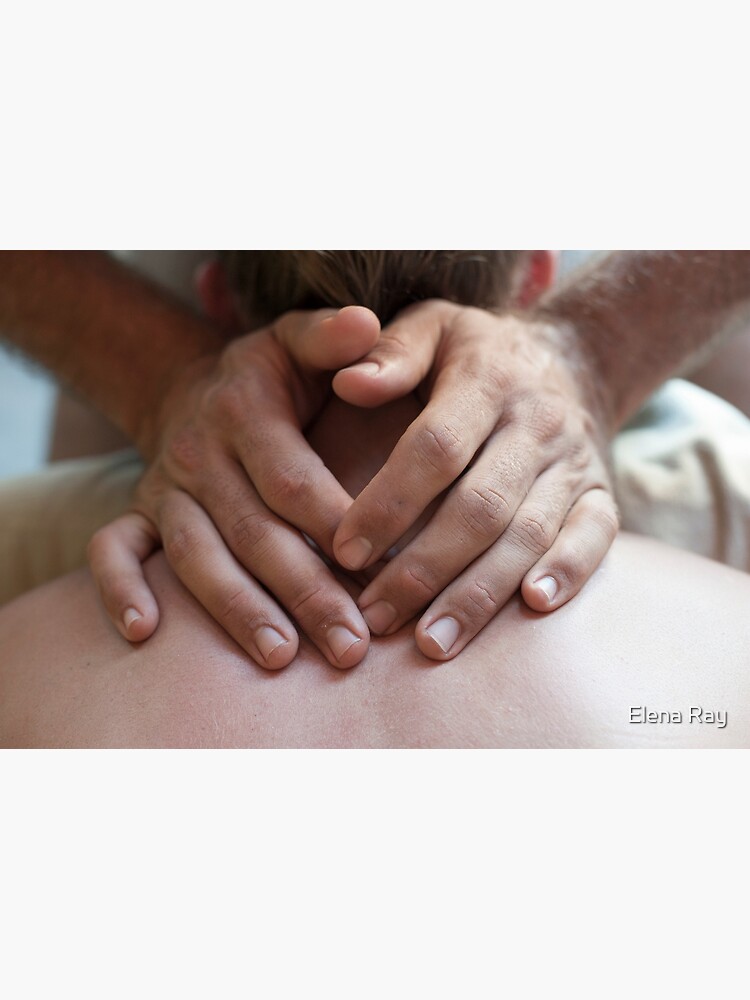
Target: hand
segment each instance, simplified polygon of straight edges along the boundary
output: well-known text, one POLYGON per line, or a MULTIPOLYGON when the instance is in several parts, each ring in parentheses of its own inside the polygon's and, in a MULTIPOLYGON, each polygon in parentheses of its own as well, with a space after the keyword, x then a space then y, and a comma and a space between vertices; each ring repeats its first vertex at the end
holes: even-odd
POLYGON ((303 438, 303 430, 320 409, 330 390, 330 376, 322 373, 351 363, 371 350, 380 333, 379 321, 368 309, 353 308, 287 314, 270 327, 231 341, 220 355, 208 357, 177 375, 158 415, 140 443, 142 452, 154 459, 139 484, 131 512, 99 531, 89 544, 89 562, 109 616, 124 636, 133 642, 147 639, 158 625, 159 611, 140 564, 161 542, 174 573, 223 628, 261 665, 271 668, 285 667, 296 655, 298 638, 292 618, 335 667, 349 667, 359 662, 367 651, 370 633, 356 605, 303 535, 307 535, 331 558, 334 532, 352 500, 303 438))
POLYGON ((389 460, 345 514, 334 537, 334 552, 340 564, 350 569, 370 568, 411 528, 433 500, 444 495, 435 515, 364 590, 358 602, 373 634, 391 634, 428 605, 416 628, 416 641, 423 654, 441 661, 455 656, 488 623, 519 587, 528 606, 539 613, 558 608, 581 589, 609 548, 618 530, 618 514, 612 495, 606 459, 606 428, 592 388, 594 376, 566 334, 540 322, 432 301, 408 308, 385 330, 373 351, 359 364, 337 373, 333 390, 348 403, 373 407, 419 387, 427 405, 398 443, 389 460))

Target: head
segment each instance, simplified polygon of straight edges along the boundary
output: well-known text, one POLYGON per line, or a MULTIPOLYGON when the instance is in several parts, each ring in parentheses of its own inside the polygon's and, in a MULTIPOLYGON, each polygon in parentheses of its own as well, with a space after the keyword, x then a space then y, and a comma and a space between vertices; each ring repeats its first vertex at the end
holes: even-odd
POLYGON ((373 310, 384 325, 401 309, 414 302, 434 297, 484 308, 527 307, 550 285, 554 277, 554 255, 549 251, 431 251, 345 251, 218 251, 216 261, 201 275, 201 293, 210 316, 229 327, 231 318, 245 330, 264 325, 288 310, 363 305, 373 310))

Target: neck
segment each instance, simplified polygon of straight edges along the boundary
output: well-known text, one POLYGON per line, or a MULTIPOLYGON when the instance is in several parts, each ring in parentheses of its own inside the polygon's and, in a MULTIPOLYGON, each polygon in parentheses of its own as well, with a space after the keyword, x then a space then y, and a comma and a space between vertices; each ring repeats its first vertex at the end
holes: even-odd
POLYGON ((351 495, 356 497, 385 463, 398 440, 422 408, 415 396, 410 395, 404 398, 374 409, 358 408, 345 403, 336 397, 331 399, 308 432, 308 439, 327 466, 351 495))

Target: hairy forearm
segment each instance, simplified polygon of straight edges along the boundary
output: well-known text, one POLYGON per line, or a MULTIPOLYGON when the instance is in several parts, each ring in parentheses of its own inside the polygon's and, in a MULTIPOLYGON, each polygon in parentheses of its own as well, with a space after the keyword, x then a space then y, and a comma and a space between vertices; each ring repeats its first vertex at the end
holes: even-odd
POLYGON ((598 393, 612 430, 616 430, 663 380, 683 370, 711 344, 745 328, 750 316, 750 251, 616 251, 578 274, 543 300, 538 313, 551 322, 569 324, 578 345, 593 367, 598 393))
POLYGON ((149 416, 154 413, 175 370, 221 347, 226 340, 219 330, 168 294, 100 251, 1 251, 0 256, 0 335, 53 372, 61 381, 90 402, 142 447, 146 439, 149 416))

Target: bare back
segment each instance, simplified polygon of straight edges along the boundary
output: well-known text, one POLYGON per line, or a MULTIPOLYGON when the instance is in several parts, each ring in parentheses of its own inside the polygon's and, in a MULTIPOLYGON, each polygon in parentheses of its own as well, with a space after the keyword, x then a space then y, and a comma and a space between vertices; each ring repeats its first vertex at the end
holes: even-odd
MULTIPOLYGON (((0 743, 4 746, 85 747, 525 747, 750 746, 750 576, 649 540, 623 535, 580 595, 551 615, 535 615, 516 596, 456 659, 439 665, 425 659, 413 643, 413 622, 391 638, 373 640, 365 661, 346 673, 329 666, 312 646, 303 641, 296 661, 284 671, 272 674, 255 665, 184 590, 159 554, 146 567, 163 615, 155 637, 135 647, 116 634, 100 606, 87 572, 78 573, 41 588, 0 610, 0 743)), ((322 441, 332 449, 328 463, 342 480, 366 482, 371 470, 358 467, 362 441, 372 429, 371 415, 341 420, 334 407, 332 423, 321 427, 322 441), (336 440, 342 426, 349 436, 336 440)), ((389 449, 398 432, 398 420, 390 422, 380 441, 389 449)))

